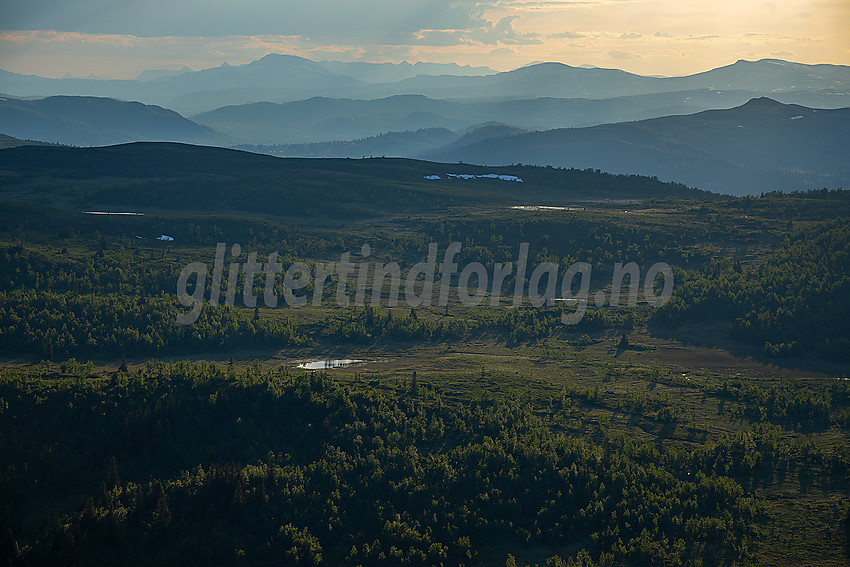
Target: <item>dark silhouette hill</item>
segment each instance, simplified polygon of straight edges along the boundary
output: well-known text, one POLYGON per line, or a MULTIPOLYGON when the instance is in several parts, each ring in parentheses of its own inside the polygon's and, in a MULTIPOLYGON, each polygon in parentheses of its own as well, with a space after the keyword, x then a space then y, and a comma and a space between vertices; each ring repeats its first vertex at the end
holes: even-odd
POLYGON ((135 102, 125 102, 107 98, 68 96, 55 96, 43 99, 33 100, 6 99, 0 100, 0 131, 12 136, 64 144, 85 146, 149 140, 216 144, 227 143, 227 138, 208 127, 199 125, 171 110, 135 102))
POLYGON ((137 210, 199 212, 235 212, 303 218, 327 217, 342 220, 396 213, 443 211, 456 207, 484 205, 497 206, 558 203, 592 199, 639 199, 653 197, 712 198, 712 194, 646 177, 611 175, 594 171, 565 170, 526 166, 488 167, 460 164, 447 164, 408 159, 316 159, 280 158, 229 149, 169 143, 135 143, 97 148, 23 147, 0 150, 0 175, 6 181, 0 188, 0 198, 31 201, 86 210, 137 210), (518 177, 522 182, 500 179, 498 175, 518 177), (480 176, 467 179, 452 177, 447 174, 480 176))

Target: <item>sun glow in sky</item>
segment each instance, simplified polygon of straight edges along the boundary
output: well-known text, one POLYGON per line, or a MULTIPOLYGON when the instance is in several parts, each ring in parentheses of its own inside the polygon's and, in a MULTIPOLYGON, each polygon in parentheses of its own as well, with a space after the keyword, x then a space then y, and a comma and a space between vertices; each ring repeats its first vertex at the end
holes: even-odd
POLYGON ((273 52, 298 55, 315 60, 391 62, 408 61, 452 62, 508 70, 536 61, 558 61, 572 65, 590 64, 650 75, 683 75, 702 71, 744 59, 778 58, 806 63, 850 64, 850 0, 786 0, 764 1, 734 0, 593 0, 562 1, 530 0, 442 0, 425 2, 406 0, 314 0, 309 2, 284 0, 148 0, 144 2, 116 0, 0 0, 0 68, 10 71, 54 77, 66 75, 129 78, 146 69, 208 68, 225 63, 243 64, 273 52))

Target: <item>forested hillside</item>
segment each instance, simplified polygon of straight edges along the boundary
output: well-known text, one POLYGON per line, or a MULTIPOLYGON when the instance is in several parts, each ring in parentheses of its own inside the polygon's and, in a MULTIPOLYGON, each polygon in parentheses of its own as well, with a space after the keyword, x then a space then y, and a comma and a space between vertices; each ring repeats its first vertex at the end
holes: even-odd
MULTIPOLYGON (((448 402, 443 387, 416 381, 376 386, 336 382, 325 374, 291 376, 285 368, 266 372, 258 366, 241 372, 215 366, 150 364, 135 372, 102 379, 75 379, 32 371, 3 370, 0 376, 5 431, 0 452, 8 457, 0 484, 5 501, 6 553, 10 544, 15 565, 39 564, 46 560, 87 565, 250 563, 322 564, 485 565, 504 560, 507 550, 522 553, 536 548, 556 550, 546 564, 562 566, 575 549, 588 549, 577 557, 598 557, 603 564, 626 562, 654 565, 745 560, 751 552, 754 522, 765 513, 759 498, 748 495, 739 483, 772 467, 786 467, 799 456, 779 447, 770 427, 695 448, 660 451, 654 446, 599 429, 590 437, 564 435, 577 400, 568 394, 548 400, 548 410, 519 394, 506 399, 448 402), (85 494, 68 507, 65 494, 85 494), (63 519, 49 517, 61 506, 63 519)), ((823 471, 847 471, 848 455, 808 454, 823 471)))
POLYGON ((662 322, 705 320, 723 317, 732 319, 731 333, 740 339, 763 347, 768 356, 814 354, 837 360, 850 361, 850 275, 850 223, 844 218, 798 229, 776 245, 776 250, 754 266, 744 269, 728 260, 711 262, 700 271, 683 273, 673 299, 653 316, 655 321, 662 322))

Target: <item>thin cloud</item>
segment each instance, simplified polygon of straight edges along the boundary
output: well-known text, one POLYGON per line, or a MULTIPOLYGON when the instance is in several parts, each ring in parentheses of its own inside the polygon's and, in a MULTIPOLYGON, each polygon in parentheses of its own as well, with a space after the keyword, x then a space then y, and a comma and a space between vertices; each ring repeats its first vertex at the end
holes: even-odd
POLYGON ((630 52, 618 50, 610 50, 605 54, 612 59, 620 60, 624 60, 637 59, 641 56, 630 52))
POLYGON ((586 35, 584 34, 574 32, 570 32, 566 31, 568 32, 564 32, 549 34, 545 37, 552 38, 558 38, 577 39, 586 37, 586 35))
POLYGON ((493 23, 481 18, 478 26, 466 29, 438 29, 420 30, 412 35, 413 43, 432 45, 450 45, 454 43, 475 43, 487 45, 509 44, 514 45, 534 45, 543 43, 538 34, 517 32, 513 27, 513 22, 520 16, 506 16, 493 23))
MULTIPOLYGON (((97 44, 107 45, 115 47, 133 47, 145 41, 144 39, 131 35, 107 34, 87 34, 75 32, 67 32, 52 30, 33 30, 31 31, 0 31, 0 41, 19 45, 56 43, 61 44, 74 43, 97 44)), ((157 38, 163 40, 169 38, 157 38)))
POLYGON ((499 70, 535 60, 605 65, 616 59, 620 67, 647 74, 681 74, 723 65, 746 56, 750 49, 760 57, 794 57, 803 62, 850 63, 845 26, 850 2, 774 2, 773 8, 737 0, 682 2, 671 0, 433 0, 425 3, 393 0, 360 0, 354 3, 337 0, 248 0, 210 3, 206 0, 148 0, 134 3, 97 0, 1 0, 0 67, 24 73, 127 76, 146 68, 187 65, 193 68, 212 67, 224 61, 234 64, 246 63, 270 52, 294 54, 314 59, 328 57, 351 60, 399 61, 405 58, 486 65, 499 70), (807 18, 798 17, 804 3, 807 18))

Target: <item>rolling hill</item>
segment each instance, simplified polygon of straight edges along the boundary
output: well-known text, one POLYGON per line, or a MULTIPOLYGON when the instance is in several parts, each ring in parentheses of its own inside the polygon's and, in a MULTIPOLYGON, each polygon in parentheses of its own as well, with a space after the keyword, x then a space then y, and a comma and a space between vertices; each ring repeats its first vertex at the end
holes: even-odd
POLYGON ((712 198, 711 194, 645 177, 611 175, 598 172, 519 166, 493 168, 460 164, 445 164, 407 159, 286 159, 227 149, 168 143, 138 143, 96 148, 22 147, 0 150, 0 175, 6 180, 0 189, 0 198, 28 201, 87 210, 138 210, 200 212, 231 212, 290 217, 296 219, 328 218, 344 221, 383 214, 436 212, 458 207, 478 205, 499 206, 559 203, 590 199, 636 199, 654 197, 712 198), (518 177, 522 182, 502 180, 499 175, 518 177))

